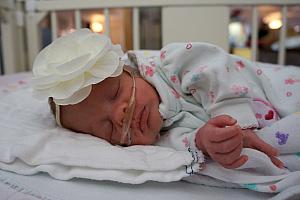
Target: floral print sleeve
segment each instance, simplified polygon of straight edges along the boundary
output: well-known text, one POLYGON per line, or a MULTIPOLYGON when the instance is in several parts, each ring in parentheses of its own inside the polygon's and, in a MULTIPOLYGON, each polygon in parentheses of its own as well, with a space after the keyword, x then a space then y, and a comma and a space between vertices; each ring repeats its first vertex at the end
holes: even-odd
POLYGON ((223 114, 227 114, 235 118, 242 128, 251 128, 259 126, 251 106, 252 96, 252 83, 248 81, 247 76, 251 76, 252 70, 245 69, 252 63, 233 57, 217 46, 205 43, 174 43, 169 45, 168 45, 161 50, 161 68, 169 79, 169 81, 180 95, 187 97, 193 97, 194 100, 201 105, 210 117, 212 117, 223 114))

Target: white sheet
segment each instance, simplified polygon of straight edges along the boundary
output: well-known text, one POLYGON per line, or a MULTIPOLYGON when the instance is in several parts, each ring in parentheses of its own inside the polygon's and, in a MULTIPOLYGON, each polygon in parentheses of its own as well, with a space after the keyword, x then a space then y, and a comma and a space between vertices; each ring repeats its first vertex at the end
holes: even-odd
POLYGON ((96 181, 80 179, 73 179, 69 181, 60 181, 51 178, 45 174, 38 174, 34 176, 24 176, 0 170, 0 189, 1 199, 10 200, 41 200, 81 200, 85 199, 92 200, 106 200, 110 199, 135 200, 186 200, 224 200, 241 199, 245 200, 262 199, 260 200, 268 199, 273 196, 272 194, 258 193, 244 189, 231 189, 212 187, 187 183, 182 181, 169 183, 148 182, 143 184, 137 185, 121 184, 121 183, 106 181, 96 181))

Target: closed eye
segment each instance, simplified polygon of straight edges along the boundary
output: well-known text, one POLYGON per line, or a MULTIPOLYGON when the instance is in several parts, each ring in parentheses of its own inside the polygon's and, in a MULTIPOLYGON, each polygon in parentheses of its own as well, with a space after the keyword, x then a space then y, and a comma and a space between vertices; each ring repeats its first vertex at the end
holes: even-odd
POLYGON ((114 95, 114 99, 117 97, 120 89, 120 80, 119 78, 118 85, 118 86, 114 95))

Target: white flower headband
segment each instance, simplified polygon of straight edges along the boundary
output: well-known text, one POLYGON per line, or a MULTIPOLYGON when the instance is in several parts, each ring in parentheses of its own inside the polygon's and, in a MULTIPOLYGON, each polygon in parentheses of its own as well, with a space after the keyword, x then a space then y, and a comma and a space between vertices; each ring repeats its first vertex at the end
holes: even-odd
POLYGON ((59 126, 60 124, 60 116, 59 105, 65 105, 76 104, 82 101, 89 96, 92 88, 92 84, 96 84, 109 77, 114 77, 120 75, 123 69, 123 63, 120 59, 123 55, 120 45, 113 45, 107 36, 91 32, 89 29, 81 29, 62 37, 61 37, 54 41, 37 55, 33 65, 33 76, 32 80, 33 94, 34 97, 42 100, 51 97, 56 105, 56 120, 59 126))

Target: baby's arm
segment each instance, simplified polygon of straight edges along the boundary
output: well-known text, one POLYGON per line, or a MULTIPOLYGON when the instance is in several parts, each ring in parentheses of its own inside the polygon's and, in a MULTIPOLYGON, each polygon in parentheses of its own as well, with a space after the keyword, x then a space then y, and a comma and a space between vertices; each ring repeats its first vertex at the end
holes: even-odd
POLYGON ((236 119, 240 127, 245 128, 249 128, 258 127, 258 123, 252 108, 252 86, 246 77, 253 75, 256 76, 252 70, 248 69, 249 62, 233 57, 219 47, 210 44, 202 43, 193 43, 189 44, 179 43, 173 43, 163 48, 161 57, 162 63, 162 69, 166 75, 166 78, 169 78, 173 88, 185 98, 193 97, 191 101, 195 101, 201 105, 209 116, 214 117, 224 114, 229 115, 236 119))

